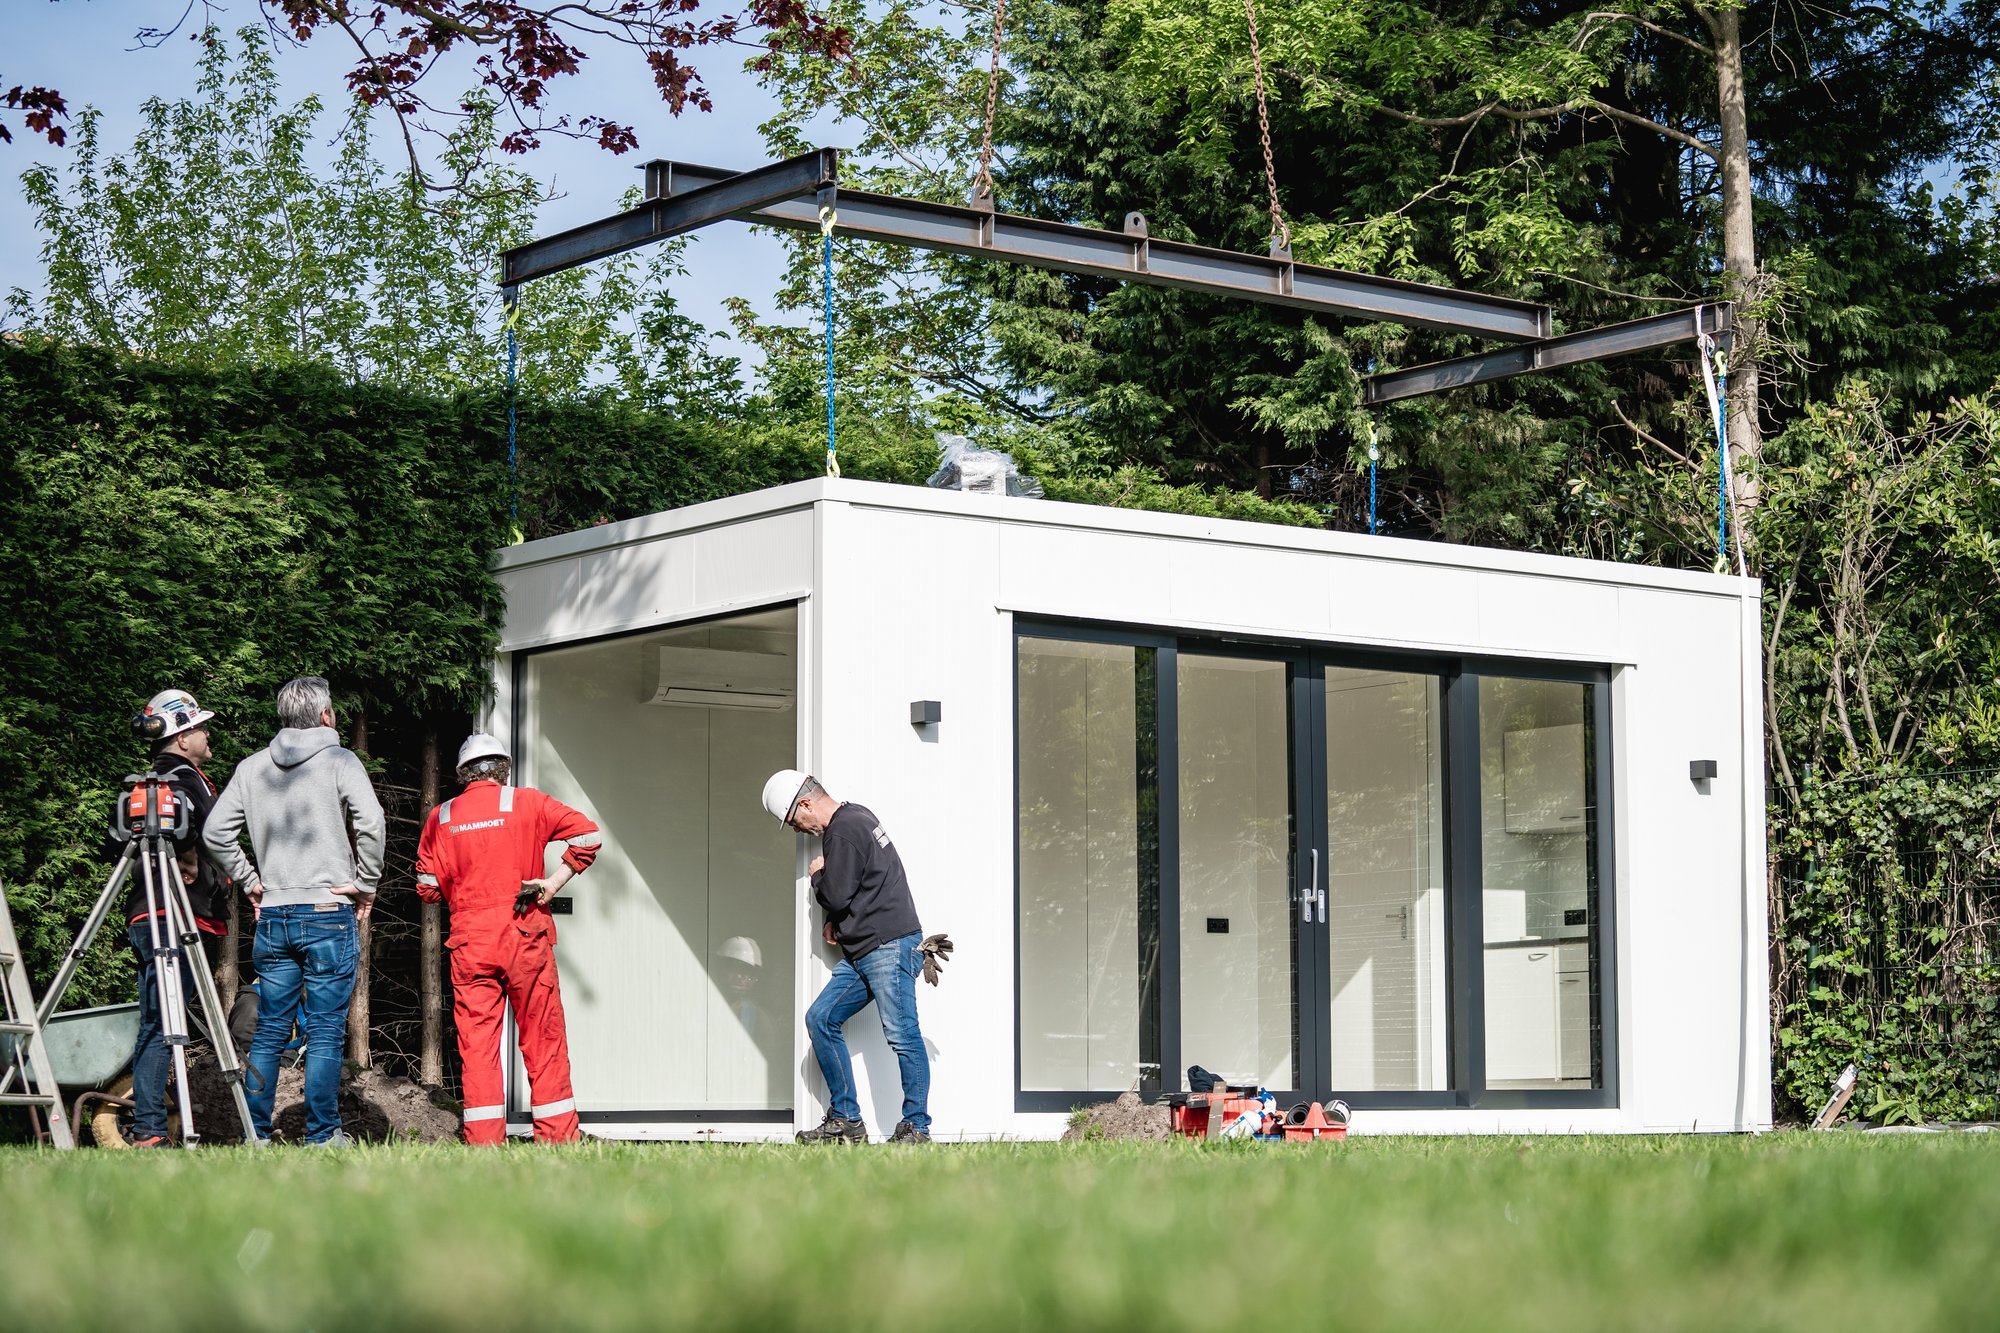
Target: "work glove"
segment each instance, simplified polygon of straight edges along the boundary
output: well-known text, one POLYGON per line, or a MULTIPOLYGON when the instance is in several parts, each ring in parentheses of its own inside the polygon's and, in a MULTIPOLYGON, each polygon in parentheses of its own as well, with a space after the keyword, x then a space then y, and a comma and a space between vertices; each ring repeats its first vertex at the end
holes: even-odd
POLYGON ((919 946, 923 959, 923 979, 933 986, 938 985, 942 966, 950 957, 955 946, 946 934, 940 933, 925 938, 919 946))
POLYGON ((524 916, 536 906, 541 891, 539 885, 524 884, 518 895, 514 905, 514 916, 524 916))

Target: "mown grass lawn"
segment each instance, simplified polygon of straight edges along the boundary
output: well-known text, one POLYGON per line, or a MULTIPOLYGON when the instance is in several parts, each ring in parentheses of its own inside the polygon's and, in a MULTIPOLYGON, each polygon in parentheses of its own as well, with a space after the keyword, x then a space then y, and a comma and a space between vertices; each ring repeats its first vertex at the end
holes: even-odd
POLYGON ((1112 1143, 846 1150, 612 1145, 476 1153, 456 1146, 135 1154, 0 1149, 0 1328, 441 1328, 1202 1329, 1969 1328, 2000 1325, 2000 1140, 1979 1134, 1908 1137, 1791 1134, 1758 1139, 1357 1140, 1334 1148, 1112 1143))

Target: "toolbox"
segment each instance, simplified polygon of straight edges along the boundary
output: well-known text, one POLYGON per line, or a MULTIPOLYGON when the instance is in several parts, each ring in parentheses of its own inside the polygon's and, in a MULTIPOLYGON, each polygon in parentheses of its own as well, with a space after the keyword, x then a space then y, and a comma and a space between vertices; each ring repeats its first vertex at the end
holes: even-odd
POLYGON ((1261 1114, 1262 1102, 1255 1087, 1240 1086, 1220 1089, 1207 1093, 1175 1093, 1170 1101, 1171 1124, 1176 1133, 1191 1139, 1218 1138, 1226 1125, 1245 1113, 1261 1114))
POLYGON ((1260 1116, 1254 1137, 1266 1141, 1304 1142, 1342 1140, 1348 1132, 1345 1103, 1335 1103, 1337 1114, 1331 1115, 1319 1103, 1303 1103, 1287 1112, 1266 1112, 1260 1089, 1247 1086, 1232 1086, 1205 1093, 1174 1093, 1168 1099, 1171 1127, 1176 1134, 1191 1139, 1221 1138, 1223 1129, 1245 1114, 1260 1116))

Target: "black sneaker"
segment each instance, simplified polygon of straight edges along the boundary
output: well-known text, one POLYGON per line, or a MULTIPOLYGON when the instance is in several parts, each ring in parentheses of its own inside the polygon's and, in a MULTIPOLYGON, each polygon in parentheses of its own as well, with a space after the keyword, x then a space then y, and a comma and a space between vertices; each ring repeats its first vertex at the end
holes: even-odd
POLYGON ((801 1144, 843 1143, 848 1144, 865 1143, 867 1135, 863 1120, 838 1117, 829 1113, 818 1127, 796 1133, 796 1141, 801 1144))
POLYGON ((931 1144, 931 1138, 928 1132, 917 1128, 910 1122, 906 1120, 899 1122, 889 1140, 890 1144, 931 1144))

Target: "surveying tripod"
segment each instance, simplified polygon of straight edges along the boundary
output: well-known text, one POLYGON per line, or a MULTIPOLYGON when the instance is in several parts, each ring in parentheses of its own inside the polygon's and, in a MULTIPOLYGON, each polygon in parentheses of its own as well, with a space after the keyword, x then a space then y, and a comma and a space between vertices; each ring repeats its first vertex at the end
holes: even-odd
POLYGON ((190 824, 188 806, 166 776, 151 772, 126 776, 111 815, 110 837, 124 848, 105 887, 37 1008, 39 1021, 45 1024, 65 993, 94 938, 119 901, 119 893, 136 861, 144 889, 146 918, 150 929, 162 1039, 170 1050, 176 1085, 184 1148, 198 1145, 187 1069, 188 1013, 181 963, 186 960, 222 1075, 228 1083, 243 1128, 245 1144, 261 1146, 246 1100, 242 1071, 186 891, 176 866, 175 843, 188 835, 190 824))

